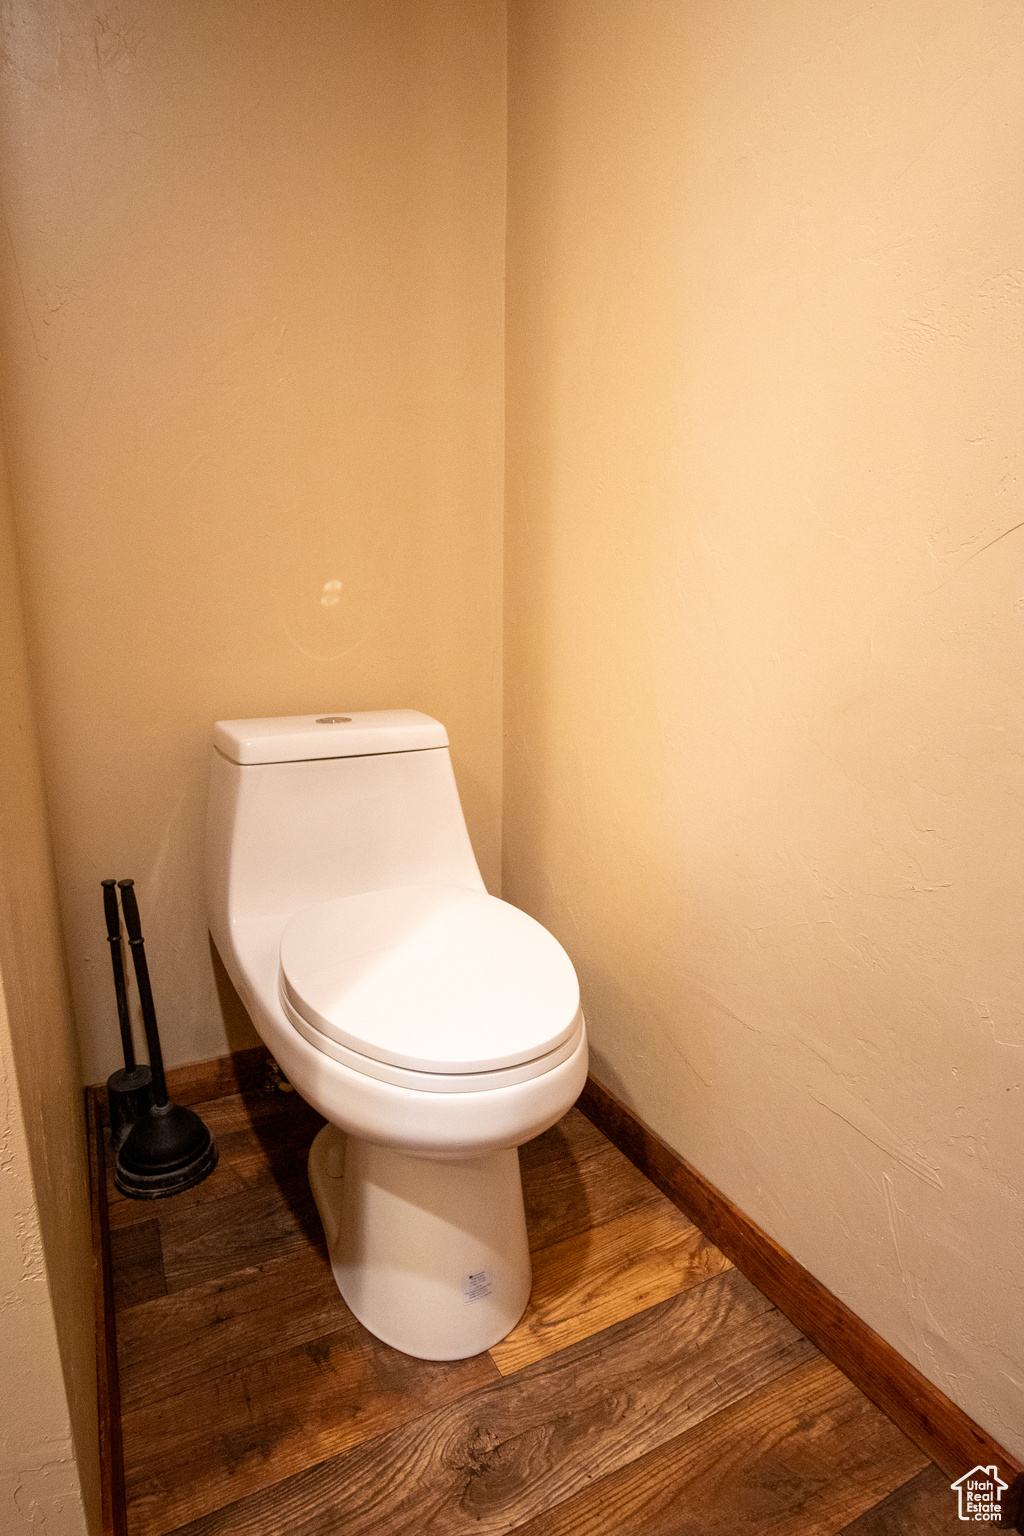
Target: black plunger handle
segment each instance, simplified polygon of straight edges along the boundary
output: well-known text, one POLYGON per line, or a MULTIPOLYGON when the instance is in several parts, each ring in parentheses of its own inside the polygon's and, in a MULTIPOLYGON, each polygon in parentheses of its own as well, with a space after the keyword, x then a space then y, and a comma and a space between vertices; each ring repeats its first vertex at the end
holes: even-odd
POLYGON ((120 920, 116 890, 117 881, 112 878, 101 881, 108 940, 110 947, 118 1018, 126 1072, 130 1073, 135 1070, 136 1064, 127 998, 120 933, 120 920))
POLYGON ((134 880, 128 879, 117 882, 121 893, 121 904, 135 971, 153 1081, 153 1099, 155 1107, 162 1107, 168 1103, 167 1090, 151 986, 145 954, 138 907, 133 888, 134 880))

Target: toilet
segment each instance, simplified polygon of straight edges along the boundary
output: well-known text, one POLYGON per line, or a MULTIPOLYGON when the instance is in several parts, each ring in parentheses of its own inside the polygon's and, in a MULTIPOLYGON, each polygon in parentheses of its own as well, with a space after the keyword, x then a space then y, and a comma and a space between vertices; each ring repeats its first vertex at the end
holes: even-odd
POLYGON ((339 1290, 356 1317, 383 1342, 420 1359, 459 1359, 486 1350, 513 1329, 527 1305, 531 1276, 517 1148, 555 1123, 577 1099, 587 1076, 586 1029, 573 965, 555 938, 526 913, 486 893, 468 837, 442 724, 415 710, 223 721, 215 726, 207 830, 207 899, 211 938, 257 1030, 293 1086, 327 1121, 309 1151, 309 1176, 339 1290))

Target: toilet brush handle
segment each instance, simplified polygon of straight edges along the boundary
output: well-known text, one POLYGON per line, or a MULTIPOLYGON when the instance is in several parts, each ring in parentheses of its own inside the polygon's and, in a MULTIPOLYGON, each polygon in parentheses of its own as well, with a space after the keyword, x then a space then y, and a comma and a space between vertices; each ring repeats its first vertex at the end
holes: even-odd
POLYGON ((118 908, 116 882, 113 878, 101 881, 108 942, 110 946, 117 1011, 126 1073, 135 1071, 136 1065, 127 998, 120 933, 120 917, 118 908))
POLYGON ((133 888, 134 882, 129 879, 118 881, 122 909, 134 965, 153 1081, 153 1098, 155 1107, 167 1105, 168 1100, 161 1048, 137 902, 133 888))

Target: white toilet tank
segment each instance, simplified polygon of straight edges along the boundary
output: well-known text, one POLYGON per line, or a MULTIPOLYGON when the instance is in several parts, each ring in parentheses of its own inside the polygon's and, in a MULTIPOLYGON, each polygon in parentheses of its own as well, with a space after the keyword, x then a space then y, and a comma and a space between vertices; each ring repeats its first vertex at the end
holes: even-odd
POLYGON ((207 897, 215 941, 221 923, 290 913, 338 897, 405 885, 438 884, 484 889, 464 821, 443 725, 418 711, 402 710, 220 722, 216 725, 207 826, 207 897))

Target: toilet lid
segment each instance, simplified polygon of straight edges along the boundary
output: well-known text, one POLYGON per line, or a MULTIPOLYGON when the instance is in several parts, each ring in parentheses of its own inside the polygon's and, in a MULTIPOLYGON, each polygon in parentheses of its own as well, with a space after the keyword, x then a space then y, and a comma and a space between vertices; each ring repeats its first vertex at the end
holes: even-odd
POLYGON ((372 1059, 419 1071, 451 1074, 492 1071, 526 1062, 558 1048, 573 1032, 579 1017, 579 988, 573 965, 554 937, 524 912, 485 893, 462 887, 418 886, 378 891, 338 899, 298 912, 285 926, 280 950, 283 990, 296 1011, 323 1034, 372 1059))

